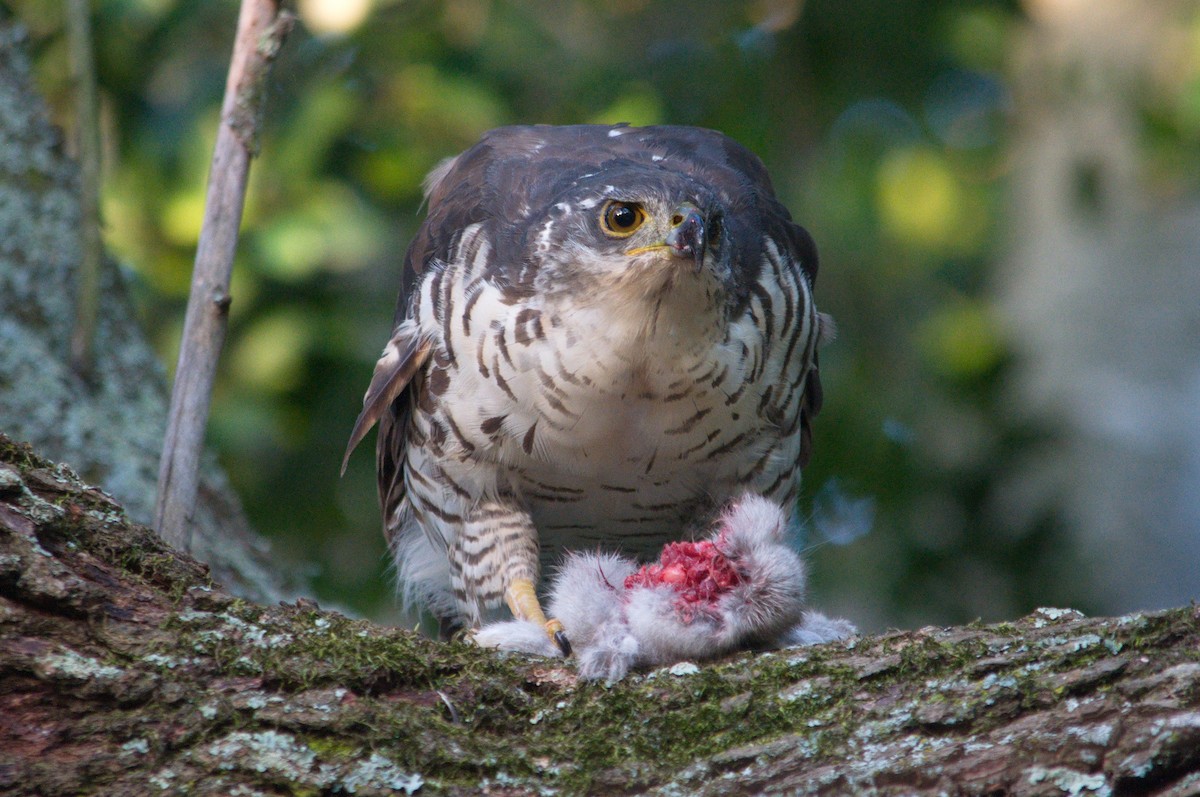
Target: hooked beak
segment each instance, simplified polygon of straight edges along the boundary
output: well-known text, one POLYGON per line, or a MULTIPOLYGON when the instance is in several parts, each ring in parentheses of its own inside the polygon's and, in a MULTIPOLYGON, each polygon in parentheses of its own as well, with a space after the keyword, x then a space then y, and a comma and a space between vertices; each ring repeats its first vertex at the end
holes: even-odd
POLYGON ((662 243, 639 247, 626 251, 629 256, 650 252, 660 252, 664 250, 673 257, 693 259, 697 273, 701 270, 707 246, 707 236, 704 218, 699 209, 691 203, 683 203, 673 213, 671 219, 671 228, 662 243))
POLYGON ((704 220, 699 209, 689 203, 685 203, 674 211, 671 221, 672 227, 664 242, 672 255, 681 258, 693 258, 697 270, 701 269, 706 249, 706 232, 704 220))

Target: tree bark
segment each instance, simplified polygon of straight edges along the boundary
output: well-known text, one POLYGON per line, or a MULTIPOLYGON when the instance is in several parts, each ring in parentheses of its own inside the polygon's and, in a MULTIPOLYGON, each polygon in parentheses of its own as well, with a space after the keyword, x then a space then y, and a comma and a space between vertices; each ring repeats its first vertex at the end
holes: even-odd
MULTIPOLYGON (((139 325, 122 276, 112 261, 101 261, 90 370, 85 377, 72 368, 70 341, 82 254, 79 170, 62 152, 61 133, 49 123, 43 103, 33 88, 21 27, 0 20, 0 432, 32 443, 49 455, 68 460, 90 479, 116 494, 134 518, 147 523, 153 514, 156 475, 168 408, 164 373, 139 325)), ((203 464, 194 553, 212 566, 223 582, 240 594, 259 599, 277 599, 285 594, 281 564, 271 561, 266 544, 252 530, 214 457, 207 455, 203 464)))
POLYGON ((0 437, 0 789, 10 794, 494 794, 794 794, 1185 795, 1200 791, 1200 608, 1090 620, 1071 610, 1044 609, 1013 623, 890 633, 822 646, 743 654, 700 667, 685 665, 630 676, 616 685, 578 682, 569 662, 497 654, 460 642, 440 643, 321 610, 311 601, 267 607, 238 600, 212 581, 205 567, 165 546, 150 529, 130 523, 112 499, 25 448, 0 437))

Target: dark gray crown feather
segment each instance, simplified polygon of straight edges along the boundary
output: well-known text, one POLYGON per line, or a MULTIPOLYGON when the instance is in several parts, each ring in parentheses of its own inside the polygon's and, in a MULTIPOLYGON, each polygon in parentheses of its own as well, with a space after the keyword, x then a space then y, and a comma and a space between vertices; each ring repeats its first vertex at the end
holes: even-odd
POLYGON ((484 236, 495 250, 494 268, 515 267, 523 255, 527 236, 562 196, 592 177, 617 185, 634 174, 641 180, 687 181, 714 193, 725 209, 728 237, 737 250, 733 265, 753 272, 759 269, 764 236, 769 237, 801 267, 810 283, 815 282, 818 266, 816 248, 806 230, 794 223, 788 211, 777 199, 765 168, 757 156, 725 135, 712 130, 678 126, 641 127, 594 125, 556 126, 509 126, 488 131, 476 145, 434 169, 426 182, 428 214, 406 255, 407 280, 424 271, 432 262, 450 260, 461 231, 478 221, 485 224, 484 236))

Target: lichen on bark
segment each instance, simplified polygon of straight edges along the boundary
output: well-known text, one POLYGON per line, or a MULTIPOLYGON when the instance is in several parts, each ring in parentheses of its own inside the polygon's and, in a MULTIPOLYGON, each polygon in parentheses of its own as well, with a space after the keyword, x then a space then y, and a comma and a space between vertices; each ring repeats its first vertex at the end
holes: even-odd
POLYGON ((395 794, 763 793, 1186 794, 1200 788, 1200 610, 1194 608, 1093 620, 1070 610, 1043 609, 1013 623, 890 633, 822 646, 743 654, 710 664, 637 673, 612 686, 577 681, 570 662, 494 654, 463 642, 443 643, 322 610, 310 601, 266 607, 235 598, 212 581, 207 568, 164 547, 153 532, 130 522, 111 498, 24 447, 0 438, 0 788, 14 794, 395 794))

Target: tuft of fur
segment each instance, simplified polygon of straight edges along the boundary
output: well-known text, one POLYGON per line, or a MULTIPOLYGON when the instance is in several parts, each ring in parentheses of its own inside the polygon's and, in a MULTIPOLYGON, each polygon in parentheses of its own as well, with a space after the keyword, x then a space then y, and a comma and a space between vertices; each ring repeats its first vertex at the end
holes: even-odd
POLYGON ((550 615, 562 622, 575 652, 581 677, 590 680, 619 681, 637 661, 638 644, 620 620, 624 598, 624 584, 637 568, 633 561, 615 554, 595 553, 569 553, 556 574, 550 593, 548 607, 550 615))
POLYGON ((725 651, 719 641, 722 619, 713 611, 686 613, 679 611, 674 590, 666 586, 637 587, 629 591, 624 618, 630 633, 640 642, 638 666, 658 666, 685 660, 702 660, 716 657, 725 651))
POLYGON ((569 553, 559 568, 551 587, 547 606, 550 616, 561 621, 575 649, 587 648, 602 631, 601 627, 613 616, 620 614, 625 595, 624 582, 637 568, 636 564, 627 558, 609 553, 569 553))
POLYGON ((489 647, 509 651, 526 653, 550 657, 557 657, 562 655, 559 649, 551 640, 542 626, 537 623, 525 620, 513 620, 490 623, 484 626, 473 634, 474 641, 484 647, 489 647))
POLYGON ((807 573, 802 558, 784 542, 789 518, 778 504, 757 495, 746 495, 731 505, 718 521, 718 540, 726 555, 736 562, 743 580, 719 600, 722 619, 721 643, 730 649, 751 644, 768 644, 800 620, 806 591, 807 573))
POLYGON ((842 618, 830 618, 822 613, 810 610, 805 612, 800 623, 791 629, 779 639, 779 645, 785 647, 804 646, 842 640, 856 635, 858 631, 854 624, 842 618))
POLYGON ((604 680, 610 684, 620 680, 643 659, 641 644, 629 627, 620 617, 613 617, 596 628, 589 645, 575 650, 580 678, 588 680, 604 680))

